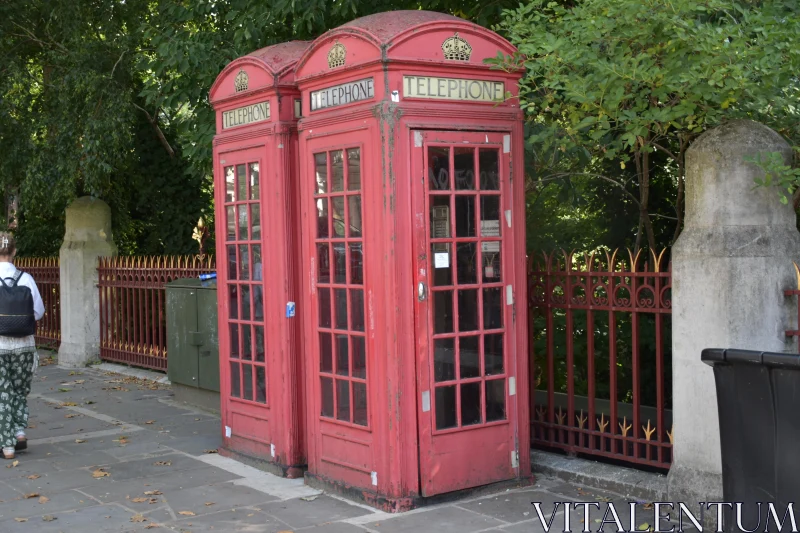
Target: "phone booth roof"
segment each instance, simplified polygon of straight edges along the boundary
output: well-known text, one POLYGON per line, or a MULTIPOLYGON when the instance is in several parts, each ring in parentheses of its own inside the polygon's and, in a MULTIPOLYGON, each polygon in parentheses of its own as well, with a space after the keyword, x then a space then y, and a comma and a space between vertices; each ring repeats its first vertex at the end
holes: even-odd
POLYGON ((209 99, 213 107, 230 99, 260 92, 264 90, 281 86, 295 87, 295 66, 297 62, 311 43, 310 41, 290 41, 259 49, 234 60, 225 67, 216 79, 209 93, 209 99), (246 65, 256 68, 249 70, 248 78, 242 86, 235 83, 235 79, 238 74, 246 65))
POLYGON ((296 65, 296 80, 303 80, 331 74, 332 66, 329 56, 329 44, 334 41, 339 41, 345 46, 339 62, 343 68, 335 70, 350 71, 371 63, 382 62, 445 63, 462 67, 477 67, 485 71, 489 67, 482 62, 486 58, 496 56, 498 51, 508 54, 515 53, 517 48, 497 34, 472 22, 450 15, 436 12, 417 10, 399 10, 375 14, 359 18, 327 32, 315 40, 307 49, 296 65), (451 53, 466 52, 464 55, 445 57, 444 47, 430 45, 440 43, 454 34, 469 38, 468 49, 451 51, 451 53), (372 46, 347 46, 346 41, 361 41, 372 46))

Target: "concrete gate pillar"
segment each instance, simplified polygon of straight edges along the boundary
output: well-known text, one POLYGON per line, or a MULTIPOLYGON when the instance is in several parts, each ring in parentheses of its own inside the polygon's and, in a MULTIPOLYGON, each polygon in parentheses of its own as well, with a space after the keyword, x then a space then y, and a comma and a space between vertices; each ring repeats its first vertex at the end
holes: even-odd
POLYGON ((774 189, 754 188, 754 178, 764 174, 757 167, 743 161, 743 157, 763 152, 781 152, 788 164, 792 156, 792 149, 778 134, 766 126, 750 121, 735 121, 709 131, 697 139, 686 154, 686 207, 685 228, 672 249, 673 407, 674 432, 673 464, 668 477, 669 497, 673 500, 692 502, 722 501, 720 442, 715 384, 712 369, 700 361, 701 351, 706 348, 732 348, 782 352, 793 349, 784 332, 796 327, 796 307, 782 293, 796 284, 792 261, 800 260, 800 235, 796 228, 796 217, 791 205, 782 205, 774 189))
POLYGON ((112 240, 111 227, 111 214, 109 206, 101 200, 83 196, 66 208, 66 228, 64 240, 60 250, 60 274, 61 342, 59 350, 59 365, 69 367, 81 367, 99 358, 100 328, 98 281, 98 257, 116 255, 117 249, 112 240))

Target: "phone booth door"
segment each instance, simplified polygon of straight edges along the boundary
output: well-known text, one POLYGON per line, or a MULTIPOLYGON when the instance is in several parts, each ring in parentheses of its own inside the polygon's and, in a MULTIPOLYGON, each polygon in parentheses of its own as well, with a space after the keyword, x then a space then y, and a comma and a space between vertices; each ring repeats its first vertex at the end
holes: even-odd
POLYGON ((414 132, 423 139, 422 149, 413 149, 413 176, 424 176, 413 184, 414 233, 417 283, 417 360, 420 407, 419 417, 421 490, 424 497, 516 478, 515 438, 517 430, 514 377, 516 373, 512 335, 513 309, 506 291, 513 278, 512 240, 506 213, 510 209, 509 136, 501 133, 414 132))
MULTIPOLYGON (((236 420, 238 414, 247 414, 241 420, 253 421, 267 418, 262 409, 268 407, 267 382, 268 371, 265 356, 265 301, 262 260, 262 221, 264 217, 261 211, 261 174, 263 163, 262 148, 220 153, 220 169, 224 178, 225 184, 218 212, 218 224, 225 224, 225 243, 217 249, 224 251, 224 264, 219 265, 224 271, 223 282, 224 292, 220 292, 221 309, 224 314, 225 334, 219 337, 225 344, 220 346, 220 355, 226 358, 230 377, 222 386, 224 397, 223 407, 226 411, 226 420, 236 420)), ((269 447, 269 436, 264 432, 265 425, 250 422, 236 425, 237 432, 269 447)))

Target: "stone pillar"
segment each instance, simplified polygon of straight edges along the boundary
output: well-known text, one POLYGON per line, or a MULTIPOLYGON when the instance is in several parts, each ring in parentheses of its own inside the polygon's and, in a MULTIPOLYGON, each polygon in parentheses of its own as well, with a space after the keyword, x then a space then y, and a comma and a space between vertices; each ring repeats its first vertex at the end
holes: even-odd
POLYGON ((796 327, 796 309, 792 301, 784 296, 783 291, 797 285, 792 262, 800 259, 800 235, 796 228, 796 217, 791 205, 782 205, 774 188, 754 188, 754 178, 763 174, 756 166, 743 162, 743 157, 763 152, 781 152, 787 162, 791 161, 792 149, 778 134, 766 126, 750 121, 734 121, 705 133, 695 141, 686 154, 686 209, 685 228, 672 249, 673 407, 674 433, 673 464, 668 477, 669 497, 675 501, 722 501, 720 443, 715 383, 712 368, 700 362, 701 351, 706 348, 732 348, 782 352, 793 348, 783 332, 796 327))
POLYGON ((80 367, 98 359, 100 339, 98 276, 98 257, 116 255, 117 249, 112 240, 110 208, 104 201, 88 197, 81 197, 66 208, 66 228, 64 240, 60 250, 60 271, 61 343, 58 356, 60 366, 80 367))

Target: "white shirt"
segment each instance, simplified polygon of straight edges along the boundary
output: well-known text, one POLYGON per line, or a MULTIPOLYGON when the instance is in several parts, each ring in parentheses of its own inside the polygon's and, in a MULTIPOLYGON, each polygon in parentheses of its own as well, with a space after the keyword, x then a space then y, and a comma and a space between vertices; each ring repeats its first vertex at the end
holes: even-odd
MULTIPOLYGON (((37 321, 41 319, 45 312, 45 308, 37 286, 32 276, 24 272, 17 284, 28 287, 31 291, 34 305, 34 314, 37 321)), ((0 276, 6 283, 10 283, 10 281, 6 281, 6 278, 12 278, 17 270, 13 264, 8 262, 0 262, 0 276)))

